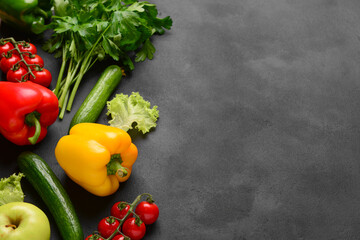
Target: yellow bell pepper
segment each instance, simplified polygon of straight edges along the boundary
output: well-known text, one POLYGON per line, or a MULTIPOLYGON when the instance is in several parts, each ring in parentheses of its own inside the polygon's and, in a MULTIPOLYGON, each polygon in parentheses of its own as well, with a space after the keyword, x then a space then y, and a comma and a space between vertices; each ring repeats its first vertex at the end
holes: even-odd
POLYGON ((131 138, 128 133, 118 128, 113 127, 96 123, 80 123, 71 128, 69 134, 60 139, 55 149, 55 155, 58 162, 70 179, 91 193, 98 196, 107 196, 116 192, 119 187, 119 182, 124 182, 129 178, 132 171, 132 167, 137 158, 138 152, 136 146, 131 142, 131 138))

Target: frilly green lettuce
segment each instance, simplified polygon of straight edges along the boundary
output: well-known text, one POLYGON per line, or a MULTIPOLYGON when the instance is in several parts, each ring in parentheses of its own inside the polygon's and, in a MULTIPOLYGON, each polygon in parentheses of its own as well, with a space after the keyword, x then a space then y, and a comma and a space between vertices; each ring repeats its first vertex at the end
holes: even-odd
POLYGON ((135 129, 140 131, 144 134, 150 131, 150 129, 157 126, 156 122, 159 116, 159 112, 156 105, 150 109, 150 102, 144 100, 142 96, 137 92, 133 92, 130 96, 122 94, 117 94, 112 100, 107 102, 107 106, 108 110, 107 115, 110 115, 111 119, 109 122, 110 126, 116 127, 126 131, 133 128, 133 122, 135 129))
POLYGON ((21 187, 20 181, 24 175, 23 173, 19 173, 18 175, 14 174, 7 178, 1 178, 0 183, 0 206, 11 202, 23 202, 25 197, 21 187))

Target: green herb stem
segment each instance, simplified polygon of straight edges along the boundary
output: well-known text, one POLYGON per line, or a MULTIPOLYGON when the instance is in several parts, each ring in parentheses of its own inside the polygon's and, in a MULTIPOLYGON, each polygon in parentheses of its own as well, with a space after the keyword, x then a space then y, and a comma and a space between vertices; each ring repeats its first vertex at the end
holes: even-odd
POLYGON ((68 111, 71 111, 72 105, 77 91, 81 81, 86 72, 90 69, 90 66, 92 66, 91 61, 92 59, 87 58, 86 57, 85 62, 82 63, 82 67, 81 67, 79 72, 76 77, 77 78, 73 87, 69 100, 67 108, 68 111))
POLYGON ((62 58, 62 62, 60 70, 58 77, 56 86, 54 92, 54 94, 58 97, 59 97, 59 93, 61 86, 61 84, 63 79, 63 75, 66 67, 67 61, 67 59, 66 48, 63 48, 62 58))
POLYGON ((105 29, 101 34, 97 40, 88 53, 87 53, 80 70, 78 79, 76 81, 74 86, 70 97, 69 102, 67 109, 69 111, 71 111, 72 105, 78 88, 82 79, 85 74, 96 61, 96 59, 92 64, 93 54, 93 53, 97 46, 100 42, 102 39, 104 35, 111 26, 113 24, 108 24, 108 25, 105 29))
POLYGON ((74 61, 75 61, 74 59, 70 59, 70 61, 68 71, 66 78, 64 88, 63 86, 63 91, 59 100, 59 104, 60 108, 64 108, 66 107, 64 105, 66 93, 67 95, 70 90, 69 89, 72 84, 73 81, 72 81, 75 77, 80 66, 83 62, 82 61, 83 58, 81 58, 75 65, 74 61))
POLYGON ((64 103, 66 94, 67 94, 68 90, 69 86, 70 88, 70 83, 71 79, 70 78, 70 74, 72 70, 73 66, 73 61, 75 61, 71 58, 68 66, 68 70, 66 78, 64 88, 63 86, 63 91, 60 97, 59 98, 59 107, 62 108, 63 108, 64 103))
POLYGON ((54 32, 51 38, 44 44, 44 49, 50 53, 55 53, 56 57, 62 56, 62 63, 55 89, 53 91, 59 99, 59 106, 62 110, 61 119, 64 115, 64 108, 69 111, 71 110, 75 96, 85 75, 93 66, 97 62, 109 57, 116 61, 125 69, 130 70, 134 70, 134 63, 129 54, 136 54, 134 61, 138 62, 153 58, 155 51, 154 47, 149 40, 154 33, 163 34, 166 29, 170 29, 172 25, 172 20, 170 17, 160 18, 157 15, 156 5, 145 1, 136 0, 132 1, 115 1, 111 0, 91 1, 68 0, 64 1, 56 2, 54 9, 55 14, 53 20, 49 26, 54 32))
POLYGON ((60 112, 59 117, 59 119, 63 119, 65 112, 66 106, 69 96, 69 92, 66 93, 62 95, 66 96, 64 97, 64 101, 65 99, 63 107, 60 112))

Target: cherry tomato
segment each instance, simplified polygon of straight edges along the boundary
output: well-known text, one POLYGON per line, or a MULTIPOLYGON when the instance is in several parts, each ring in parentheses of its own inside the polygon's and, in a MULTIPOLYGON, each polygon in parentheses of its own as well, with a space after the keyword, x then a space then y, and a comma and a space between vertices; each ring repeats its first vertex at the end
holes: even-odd
MULTIPOLYGON (((124 202, 116 202, 112 207, 110 213, 111 211, 111 216, 113 216, 120 219, 123 219, 129 210, 130 209, 130 205, 128 205, 124 202), (122 208, 124 209, 121 209, 122 208)), ((127 217, 132 217, 133 214, 132 213, 127 217)))
POLYGON ((34 74, 35 78, 30 74, 29 75, 29 80, 33 82, 41 85, 45 87, 49 87, 51 83, 52 79, 52 76, 49 70, 42 68, 44 69, 34 70, 31 72, 34 74))
POLYGON ((105 238, 109 238, 113 233, 113 232, 117 230, 117 228, 119 225, 120 224, 118 220, 115 219, 110 217, 106 217, 101 220, 98 225, 98 230, 101 236, 105 238))
POLYGON ((87 236, 85 240, 105 240, 103 238, 96 236, 95 236, 91 234, 92 235, 87 236))
POLYGON ((37 55, 37 48, 31 43, 25 42, 27 43, 24 43, 18 44, 18 47, 21 52, 30 52, 30 53, 35 55, 36 53, 37 55))
POLYGON ((159 210, 158 206, 154 203, 150 203, 146 201, 141 201, 137 206, 135 210, 135 212, 146 225, 153 224, 157 219, 159 215, 159 210))
POLYGON ((14 46, 9 42, 5 43, 4 45, 0 45, 0 59, 6 55, 8 51, 14 48, 14 46))
MULTIPOLYGON (((35 66, 30 66, 31 70, 35 70, 37 66, 38 67, 42 67, 44 66, 44 62, 42 58, 38 55, 30 54, 32 55, 24 55, 23 57, 26 63, 30 65, 34 65, 35 66), (35 65, 36 63, 36 67, 35 65)), ((27 68, 24 63, 22 63, 24 68, 27 69, 27 68)))
POLYGON ((136 218, 132 217, 132 218, 127 219, 124 223, 122 227, 122 232, 127 236, 131 238, 131 240, 139 240, 143 238, 145 236, 146 230, 145 224, 142 221, 139 227, 136 222, 136 218))
POLYGON ((28 77, 27 74, 27 70, 22 67, 17 68, 11 69, 7 72, 7 77, 6 77, 8 81, 13 82, 21 82, 22 80, 26 81, 28 77), (24 78, 22 77, 25 76, 24 78))
POLYGON ((111 239, 114 240, 124 240, 124 236, 120 234, 115 236, 111 239))
POLYGON ((0 62, 0 69, 6 74, 15 64, 21 60, 22 59, 18 56, 14 54, 11 54, 11 56, 7 58, 8 57, 3 57, 0 62))

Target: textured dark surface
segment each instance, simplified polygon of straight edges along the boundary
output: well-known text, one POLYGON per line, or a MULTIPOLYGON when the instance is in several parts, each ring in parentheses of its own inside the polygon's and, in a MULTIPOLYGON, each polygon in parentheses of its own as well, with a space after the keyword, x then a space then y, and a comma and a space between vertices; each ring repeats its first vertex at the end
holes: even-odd
MULTIPOLYGON (((354 240, 360 238, 360 88, 360 40, 360 2, 356 0, 230 0, 224 1, 206 0, 156 1, 162 16, 170 15, 174 21, 173 29, 163 36, 152 38, 157 50, 154 60, 137 64, 133 73, 122 80, 116 92, 128 94, 136 90, 146 99, 159 106, 160 116, 157 129, 144 137, 132 134, 140 153, 131 177, 114 196, 103 198, 95 197, 83 190, 68 179, 55 160, 54 149, 59 138, 65 134, 74 111, 51 127, 45 141, 33 147, 17 147, 1 138, 0 176, 5 177, 18 170, 15 160, 20 151, 30 149, 46 159, 64 185, 74 203, 86 235, 95 229, 100 218, 108 215, 111 205, 118 200, 132 201, 139 193, 147 192, 152 193, 160 208, 160 217, 157 223, 149 228, 145 239, 167 240, 172 239, 309 240, 354 240)), ((106 65, 98 64, 85 78, 76 99, 74 109, 78 107, 106 65)), ((24 179, 23 183, 26 199, 48 211, 30 185, 24 179)), ((56 77, 60 63, 51 55, 41 52, 48 66, 56 77)), ((20 36, 17 32, 2 26, 1 36, 20 36)), ((47 211, 52 224, 52 240, 60 239, 52 218, 47 211)), ((106 124, 105 109, 98 122, 106 124)), ((35 42, 40 46, 39 40, 31 38, 35 42)))

